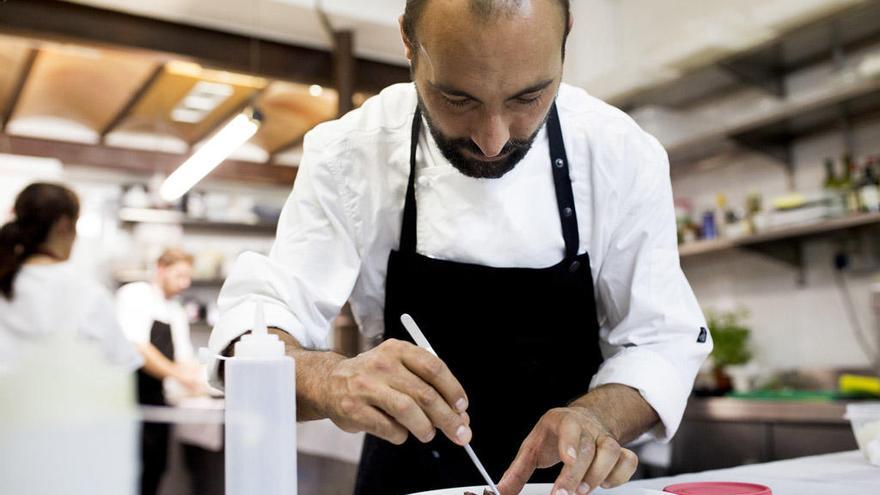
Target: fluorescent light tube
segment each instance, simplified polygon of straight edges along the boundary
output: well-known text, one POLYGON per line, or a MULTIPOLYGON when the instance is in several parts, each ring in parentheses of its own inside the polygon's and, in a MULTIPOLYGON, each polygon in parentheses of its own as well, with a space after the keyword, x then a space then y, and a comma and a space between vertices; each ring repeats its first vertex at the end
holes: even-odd
POLYGON ((160 189, 160 194, 163 199, 170 202, 181 197, 254 135, 260 126, 259 116, 255 111, 253 114, 245 113, 239 114, 215 134, 165 180, 160 189))

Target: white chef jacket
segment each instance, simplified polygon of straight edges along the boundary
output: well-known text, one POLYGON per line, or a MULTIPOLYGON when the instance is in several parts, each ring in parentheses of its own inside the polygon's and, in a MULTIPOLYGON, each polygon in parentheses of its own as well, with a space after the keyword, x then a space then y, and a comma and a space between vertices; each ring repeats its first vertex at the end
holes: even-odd
POLYGON ((147 282, 136 282, 125 285, 118 290, 116 296, 116 309, 119 320, 125 333, 129 340, 135 343, 149 343, 152 326, 155 321, 168 324, 171 330, 171 336, 174 347, 173 361, 182 362, 193 359, 193 351, 190 335, 189 321, 185 310, 180 302, 175 298, 167 299, 161 288, 155 284, 147 282))
POLYGON ((13 286, 13 297, 10 301, 0 295, 0 371, 13 368, 22 356, 26 348, 37 346, 45 339, 67 333, 97 347, 108 363, 133 371, 142 365, 142 358, 124 335, 117 320, 113 307, 113 300, 108 290, 95 281, 83 277, 67 262, 45 265, 24 265, 16 277, 13 286))
MULTIPOLYGON (((416 91, 412 83, 393 85, 339 120, 321 124, 307 134, 297 180, 280 218, 276 241, 268 256, 247 252, 238 258, 219 296, 220 318, 212 333, 210 345, 216 354, 252 326, 255 300, 263 300, 267 324, 289 332, 309 348, 327 348, 331 322, 348 298, 358 325, 368 336, 382 336, 386 267, 390 250, 398 248, 409 167, 411 123, 416 104, 416 91)), ((617 382, 637 389, 663 421, 651 434, 667 441, 678 428, 698 368, 712 348, 711 338, 698 342, 705 320, 679 264, 668 160, 664 148, 625 114, 577 88, 562 84, 556 100, 569 162, 580 237, 579 253, 589 251, 600 327, 600 342, 605 361, 595 376, 583 376, 591 388, 617 382)), ((433 258, 498 267, 549 267, 564 258, 564 243, 555 194, 546 129, 541 130, 528 154, 514 169, 499 179, 473 179, 458 172, 442 155, 423 124, 417 154, 417 252, 433 258)))

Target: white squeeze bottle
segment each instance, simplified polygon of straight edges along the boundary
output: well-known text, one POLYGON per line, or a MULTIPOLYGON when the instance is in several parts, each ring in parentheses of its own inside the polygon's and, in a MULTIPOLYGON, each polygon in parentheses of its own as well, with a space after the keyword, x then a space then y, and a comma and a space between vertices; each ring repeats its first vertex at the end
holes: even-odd
POLYGON ((294 360, 284 354, 284 344, 278 337, 267 332, 262 303, 257 301, 253 331, 245 336, 235 345, 234 357, 225 360, 225 400, 226 416, 225 439, 225 473, 226 495, 297 495, 297 484, 295 370, 294 360))

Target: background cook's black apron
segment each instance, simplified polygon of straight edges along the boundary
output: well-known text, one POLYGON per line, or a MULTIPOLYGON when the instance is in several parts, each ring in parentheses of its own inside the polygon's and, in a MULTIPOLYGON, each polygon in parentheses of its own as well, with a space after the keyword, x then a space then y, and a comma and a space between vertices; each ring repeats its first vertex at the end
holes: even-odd
MULTIPOLYGON (((158 493, 159 485, 167 464, 169 437, 170 428, 168 424, 158 423, 142 423, 141 452, 142 467, 141 476, 141 495, 154 495, 158 493)), ((137 379, 139 403, 146 405, 162 406, 166 405, 162 380, 156 378, 146 373, 141 368, 137 373, 137 379)), ((156 347, 167 359, 174 361, 174 348, 170 324, 154 321, 150 331, 150 343, 156 347)))
MULTIPOLYGON (((473 447, 496 482, 514 459, 520 445, 542 415, 552 408, 563 406, 587 392, 589 383, 601 362, 595 300, 588 252, 577 255, 579 240, 573 196, 557 110, 554 103, 547 122, 553 176, 565 244, 565 258, 549 268, 498 268, 433 259, 416 253, 416 207, 414 183, 421 116, 417 109, 413 120, 409 178, 406 195, 400 249, 391 252, 387 268, 384 337, 412 341, 398 319, 403 312, 412 315, 440 357, 460 381, 469 397, 473 447)), ((427 490, 485 483, 463 450, 439 433, 431 443, 423 444, 411 436, 401 447, 368 435, 364 443, 355 495, 396 495, 427 490)), ((559 471, 560 467, 535 472, 532 482, 553 482, 559 471)))

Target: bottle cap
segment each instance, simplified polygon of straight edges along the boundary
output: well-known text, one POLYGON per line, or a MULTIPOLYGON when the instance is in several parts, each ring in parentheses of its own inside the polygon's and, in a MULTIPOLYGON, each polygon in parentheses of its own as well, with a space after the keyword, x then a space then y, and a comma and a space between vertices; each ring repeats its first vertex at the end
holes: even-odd
POLYGON ((284 356, 284 343, 279 339, 277 335, 269 334, 265 320, 263 306, 261 301, 257 301, 256 304, 254 324, 252 332, 243 336, 235 345, 234 356, 248 358, 275 358, 284 356))

